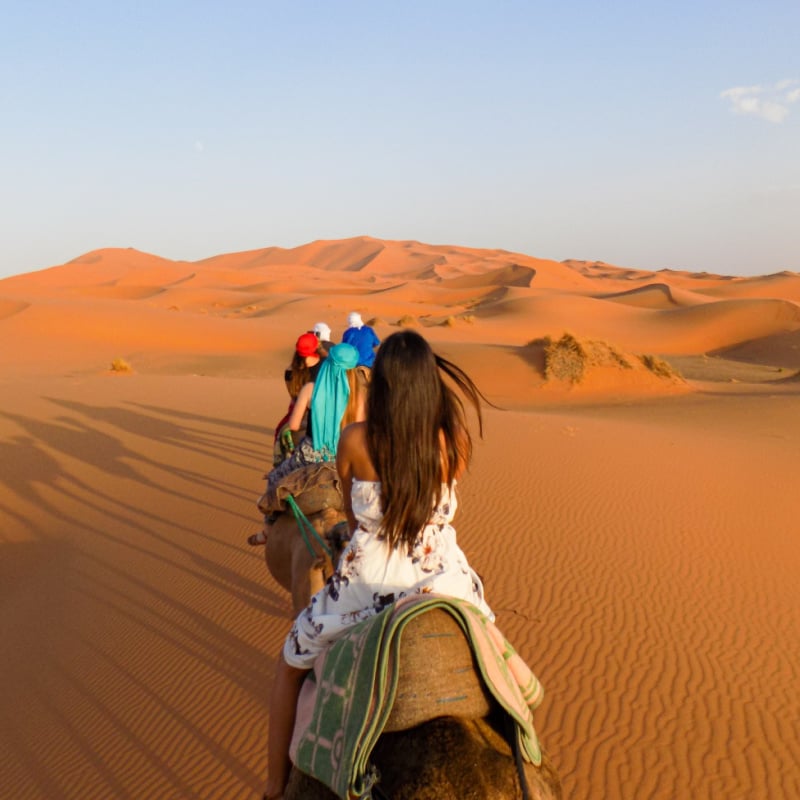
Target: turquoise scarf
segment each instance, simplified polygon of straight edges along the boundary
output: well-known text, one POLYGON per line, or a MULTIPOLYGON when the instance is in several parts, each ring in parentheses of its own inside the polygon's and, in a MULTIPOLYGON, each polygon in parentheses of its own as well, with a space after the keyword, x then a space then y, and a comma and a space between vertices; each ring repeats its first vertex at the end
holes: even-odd
POLYGON ((341 421, 346 409, 350 392, 346 371, 356 367, 358 360, 358 350, 350 344, 342 343, 332 347, 320 368, 315 382, 311 400, 311 409, 313 420, 313 450, 320 452, 324 461, 334 460, 338 445, 341 421))

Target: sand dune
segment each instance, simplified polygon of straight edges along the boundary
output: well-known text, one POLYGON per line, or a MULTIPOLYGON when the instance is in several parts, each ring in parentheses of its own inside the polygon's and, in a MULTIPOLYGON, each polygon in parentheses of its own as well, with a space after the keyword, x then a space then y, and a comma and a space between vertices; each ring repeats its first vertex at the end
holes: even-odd
POLYGON ((742 344, 722 349, 719 354, 731 359, 752 363, 769 365, 787 368, 800 368, 800 331, 784 332, 748 341, 742 344))
POLYGON ((255 503, 271 453, 273 426, 287 408, 282 376, 297 336, 322 319, 339 339, 352 309, 373 320, 380 338, 410 324, 475 378, 491 402, 471 469, 460 484, 459 541, 483 577, 500 626, 540 677, 547 693, 536 726, 560 770, 569 799, 800 797, 798 587, 800 497, 793 491, 800 437, 800 274, 784 273, 754 278, 623 268, 598 262, 555 262, 506 251, 361 238, 219 255, 188 264, 128 249, 98 250, 57 267, 0 281, 0 642, 0 774, 3 796, 18 798, 155 797, 257 798, 266 769, 268 698, 275 655, 288 627, 289 601, 244 539, 259 524, 255 503), (548 367, 547 346, 569 332, 575 348, 557 376, 548 367), (114 375, 108 368, 115 357, 128 360, 132 372, 114 375), (647 355, 686 369, 686 379, 659 370, 660 360, 647 355))
POLYGON ((705 293, 711 296, 719 296, 727 298, 760 298, 764 299, 779 298, 796 302, 800 302, 800 276, 794 273, 780 273, 774 275, 745 279, 740 279, 705 289, 705 293))
POLYGON ((599 299, 609 300, 637 307, 664 310, 670 310, 677 306, 690 306, 709 302, 707 297, 697 293, 673 288, 667 283, 649 283, 633 289, 624 290, 598 296, 599 299))
POLYGON ((29 305, 28 303, 19 301, 9 300, 0 297, 0 319, 6 318, 25 310, 29 305))

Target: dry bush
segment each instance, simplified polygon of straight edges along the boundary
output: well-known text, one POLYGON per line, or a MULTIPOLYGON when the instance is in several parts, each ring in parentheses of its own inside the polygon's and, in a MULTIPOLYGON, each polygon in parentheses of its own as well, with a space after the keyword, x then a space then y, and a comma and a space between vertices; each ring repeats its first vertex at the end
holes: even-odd
POLYGON ((399 319, 397 324, 402 327, 416 326, 417 322, 416 318, 410 315, 404 315, 399 319))
POLYGON ((588 354, 584 347, 572 334, 564 333, 560 339, 555 341, 548 337, 530 342, 530 344, 544 344, 545 370, 545 379, 554 379, 577 383, 583 378, 588 358, 588 354))
POLYGON ((626 369, 632 369, 633 365, 626 357, 623 353, 619 352, 615 347, 604 341, 591 341, 584 343, 589 352, 589 365, 614 365, 626 369))
POLYGON ((641 364, 657 377, 674 381, 682 381, 683 377, 679 371, 666 361, 654 355, 635 356, 621 352, 608 342, 597 340, 581 340, 566 331, 559 340, 555 340, 548 336, 531 340, 527 346, 542 351, 544 360, 544 375, 546 380, 557 380, 575 384, 581 382, 590 368, 613 368, 625 370, 631 370, 641 364))
POLYGON ((453 327, 458 323, 455 317, 451 315, 446 318, 441 324, 446 327, 453 327))
POLYGON ((645 367, 659 377, 682 380, 683 376, 680 372, 666 361, 654 355, 646 354, 639 357, 645 367))
POLYGON ((633 365, 625 355, 607 342, 594 340, 580 340, 566 331, 559 340, 554 340, 549 336, 532 340, 527 345, 544 348, 545 378, 578 383, 584 378, 587 368, 592 367, 616 367, 624 369, 632 369, 633 365))
POLYGON ((466 314, 461 317, 463 321, 469 324, 473 324, 475 321, 475 316, 471 314, 466 314))
POLYGON ((132 372, 132 368, 130 364, 122 358, 117 357, 113 359, 110 366, 110 370, 115 373, 128 373, 132 372))

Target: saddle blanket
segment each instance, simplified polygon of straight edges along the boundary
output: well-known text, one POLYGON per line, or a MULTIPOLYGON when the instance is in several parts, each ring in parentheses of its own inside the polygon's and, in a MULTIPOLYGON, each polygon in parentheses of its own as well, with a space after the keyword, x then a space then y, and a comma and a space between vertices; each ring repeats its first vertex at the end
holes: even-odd
POLYGON ((377 777, 369 762, 369 758, 390 714, 397 690, 399 649, 404 626, 415 616, 435 608, 444 609, 454 617, 466 635, 483 681, 493 697, 513 720, 520 751, 526 760, 538 766, 541 762, 541 752, 533 723, 533 712, 543 700, 543 689, 537 678, 494 624, 469 602, 455 598, 428 594, 405 597, 377 615, 358 624, 317 659, 312 673, 302 686, 290 756, 297 768, 321 781, 341 798, 369 798, 377 777))

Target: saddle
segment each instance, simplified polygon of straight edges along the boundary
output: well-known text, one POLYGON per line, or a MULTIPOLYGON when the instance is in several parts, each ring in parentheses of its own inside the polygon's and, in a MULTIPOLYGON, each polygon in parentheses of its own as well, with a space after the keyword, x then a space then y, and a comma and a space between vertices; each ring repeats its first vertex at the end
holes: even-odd
POLYGON ((343 510, 343 497, 340 479, 334 465, 324 462, 303 466, 291 472, 279 481, 273 490, 269 490, 260 497, 257 503, 259 510, 266 515, 276 511, 284 511, 288 510, 287 499, 291 495, 300 510, 307 515, 316 513, 326 509, 343 510))
POLYGON ((406 599, 358 625, 319 656, 314 666, 314 676, 302 685, 290 755, 297 769, 329 786, 338 796, 360 796, 376 777, 370 767, 370 755, 381 734, 406 730, 444 718, 479 721, 498 714, 510 724, 509 735, 517 762, 541 763, 541 752, 532 722, 532 712, 542 699, 541 686, 504 637, 474 606, 456 599, 431 595, 406 599))
POLYGON ((391 712, 384 728, 386 732, 405 730, 444 715, 475 720, 487 716, 494 705, 494 701, 476 666, 473 652, 463 630, 452 615, 439 609, 413 617, 404 630, 402 644, 399 650, 398 685, 391 712))

